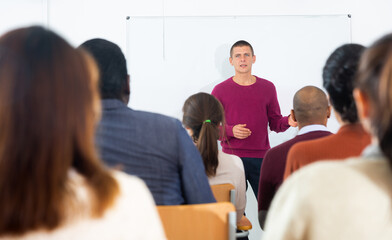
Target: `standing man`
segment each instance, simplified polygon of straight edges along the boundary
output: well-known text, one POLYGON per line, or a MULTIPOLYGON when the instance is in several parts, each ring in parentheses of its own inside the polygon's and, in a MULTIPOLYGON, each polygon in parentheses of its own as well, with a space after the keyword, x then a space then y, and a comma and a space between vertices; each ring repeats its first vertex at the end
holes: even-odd
POLYGON ((256 60, 252 46, 244 40, 239 40, 231 47, 229 60, 235 71, 235 76, 231 77, 219 84, 213 89, 212 93, 223 105, 225 112, 226 121, 225 132, 226 138, 221 143, 223 152, 236 155, 240 157, 244 164, 246 179, 251 185, 256 197, 257 196, 261 163, 267 150, 270 148, 268 136, 268 124, 271 131, 280 132, 287 130, 291 126, 296 126, 296 122, 290 117, 283 117, 281 114, 275 87, 272 82, 255 76, 251 74, 252 66, 256 60))

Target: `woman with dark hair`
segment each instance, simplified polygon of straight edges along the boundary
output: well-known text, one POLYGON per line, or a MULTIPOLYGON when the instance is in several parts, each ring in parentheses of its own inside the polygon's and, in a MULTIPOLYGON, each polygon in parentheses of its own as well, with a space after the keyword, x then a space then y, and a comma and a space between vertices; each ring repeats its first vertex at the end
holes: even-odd
POLYGON ((239 221, 243 215, 246 203, 246 193, 245 176, 243 164, 240 158, 234 155, 226 154, 218 149, 218 141, 220 134, 220 126, 224 126, 224 113, 223 108, 219 101, 212 95, 205 93, 198 93, 189 97, 185 102, 183 108, 183 124, 188 131, 194 142, 201 154, 210 185, 229 183, 234 185, 236 192, 236 199, 237 221, 239 221))
POLYGON ((0 226, 0 239, 165 239, 152 198, 145 185, 139 180, 121 173, 105 169, 98 158, 94 145, 95 125, 99 119, 100 107, 97 85, 98 72, 95 63, 90 56, 81 50, 76 50, 58 35, 41 27, 30 27, 15 30, 7 33, 0 38, 0 226))
POLYGON ((359 117, 364 127, 372 136, 372 143, 360 156, 340 162, 322 162, 314 164, 299 171, 287 180, 283 185, 274 201, 267 220, 265 239, 315 239, 319 240, 328 239, 354 239, 358 240, 383 239, 392 239, 392 81, 392 33, 377 41, 368 49, 364 53, 361 58, 357 75, 354 95, 359 117))

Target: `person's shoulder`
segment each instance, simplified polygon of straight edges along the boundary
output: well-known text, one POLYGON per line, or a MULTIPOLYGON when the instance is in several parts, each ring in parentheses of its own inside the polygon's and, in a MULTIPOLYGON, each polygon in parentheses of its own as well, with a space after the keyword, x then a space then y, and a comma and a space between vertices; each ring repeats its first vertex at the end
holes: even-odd
POLYGON ((230 162, 228 163, 233 164, 243 169, 243 163, 241 159, 237 156, 232 154, 225 153, 221 150, 219 150, 218 155, 218 159, 221 161, 230 162))
POLYGON ((232 77, 229 78, 219 83, 214 87, 212 91, 212 95, 217 94, 221 91, 224 91, 226 88, 234 86, 233 82, 232 77))
POLYGON ((383 157, 365 157, 367 158, 361 157, 352 158, 349 158, 341 163, 345 165, 349 168, 356 171, 362 175, 366 175, 371 178, 382 178, 386 176, 388 176, 391 181, 390 181, 392 184, 392 168, 391 168, 387 159, 383 157))
POLYGON ((343 193, 348 190, 352 191, 354 186, 362 185, 371 182, 382 182, 388 179, 392 183, 392 173, 387 161, 383 158, 373 159, 358 157, 350 158, 341 161, 321 161, 305 166, 292 174, 287 180, 288 184, 297 185, 297 184, 302 185, 306 184, 309 191, 313 191, 319 194, 319 190, 328 186, 324 192, 329 195, 332 191, 336 193, 343 193))
POLYGON ((124 103, 119 100, 115 99, 103 99, 102 102, 102 106, 105 111, 103 112, 104 116, 109 116, 113 114, 111 110, 113 109, 117 109, 117 113, 121 114, 123 118, 140 122, 147 122, 154 121, 152 122, 158 121, 171 123, 175 123, 176 119, 159 113, 149 112, 150 111, 136 110, 129 107, 124 103))
POLYGON ((256 77, 256 81, 257 85, 260 85, 264 87, 269 87, 275 89, 275 84, 274 86, 273 82, 270 81, 264 78, 263 78, 256 76, 254 77, 256 77))
POLYGON ((264 159, 267 159, 267 161, 273 161, 273 160, 276 156, 280 156, 284 153, 288 153, 287 152, 295 143, 296 145, 298 141, 297 136, 284 142, 276 146, 271 148, 268 150, 264 159), (272 160, 269 160, 270 159, 272 160))
POLYGON ((178 119, 168 116, 163 114, 145 111, 137 110, 131 110, 132 112, 133 117, 140 123, 149 124, 151 125, 156 124, 157 126, 162 127, 162 125, 175 127, 176 126, 181 125, 181 124, 178 119))
POLYGON ((116 220, 111 222, 126 226, 127 232, 131 232, 135 223, 141 222, 150 221, 151 226, 148 227, 149 231, 148 233, 143 231, 144 226, 141 228, 135 228, 133 234, 139 238, 142 236, 149 236, 146 238, 165 239, 163 231, 155 205, 154 200, 146 184, 139 178, 135 176, 129 175, 123 172, 113 170, 110 172, 117 182, 119 186, 119 194, 111 210, 107 215, 116 220))
POLYGON ((299 142, 294 144, 290 150, 292 152, 301 152, 306 151, 304 152, 311 151, 318 151, 321 149, 320 148, 328 150, 328 147, 325 146, 329 145, 335 138, 335 134, 329 134, 329 135, 322 137, 319 138, 302 141, 299 142))
POLYGON ((334 161, 320 161, 303 167, 299 169, 290 175, 284 182, 280 190, 282 192, 286 195, 295 192, 299 202, 307 202, 318 201, 314 198, 320 199, 318 198, 322 195, 321 191, 325 191, 326 185, 328 185, 327 189, 334 188, 336 189, 337 183, 345 180, 351 176, 351 172, 349 168, 341 161, 338 162, 334 161))
POLYGON ((263 164, 273 164, 274 161, 277 155, 280 155, 282 147, 283 142, 282 144, 281 144, 269 149, 266 153, 263 160, 263 164))
MULTIPOLYGON (((295 172, 287 179, 283 183, 275 197, 272 206, 266 228, 275 228, 274 224, 278 224, 280 220, 289 218, 291 220, 298 222, 298 216, 306 216, 306 223, 308 227, 317 226, 321 229, 336 229, 331 234, 340 234, 346 231, 348 227, 343 224, 353 220, 353 216, 369 216, 372 214, 382 214, 390 210, 390 200, 392 176, 391 170, 386 160, 381 158, 377 159, 372 159, 360 157, 347 159, 344 161, 324 161, 315 163, 304 167, 295 172), (288 215, 283 215, 281 212, 282 207, 290 208, 288 215), (333 225, 336 223, 330 219, 340 220, 339 225, 333 225), (386 173, 380 175, 378 171, 385 171, 386 173)), ((350 228, 360 230, 367 223, 368 219, 361 219, 361 221, 357 221, 350 222, 350 228)), ((304 222, 300 222, 301 225, 293 225, 292 229, 299 226, 303 226, 304 222)), ((379 231, 378 225, 369 224, 370 227, 375 227, 379 231)))
POLYGON ((110 172, 118 184, 119 188, 119 196, 117 200, 117 207, 124 205, 127 205, 131 203, 137 204, 141 204, 145 201, 148 202, 152 202, 152 196, 147 186, 143 180, 135 176, 119 171, 115 170, 111 170, 110 172))
POLYGON ((127 174, 123 172, 115 170, 111 170, 112 175, 119 185, 120 191, 123 194, 136 194, 139 192, 144 192, 148 191, 148 189, 145 183, 139 178, 135 176, 127 174), (128 190, 132 190, 131 192, 128 190))
POLYGON ((233 77, 229 77, 228 79, 224 80, 216 85, 215 88, 223 87, 224 86, 231 85, 233 82, 233 77))

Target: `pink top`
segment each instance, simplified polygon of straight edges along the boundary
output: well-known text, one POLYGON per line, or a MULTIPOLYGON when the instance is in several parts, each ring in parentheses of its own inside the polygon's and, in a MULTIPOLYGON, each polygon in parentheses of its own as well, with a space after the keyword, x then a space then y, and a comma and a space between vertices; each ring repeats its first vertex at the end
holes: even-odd
POLYGON ((225 129, 227 140, 221 142, 223 152, 236 155, 240 157, 263 158, 266 151, 270 148, 268 136, 268 124, 272 131, 281 132, 289 128, 288 117, 282 117, 277 97, 275 86, 270 81, 257 77, 254 84, 247 86, 243 86, 235 83, 232 77, 219 84, 213 89, 212 93, 222 104, 225 111, 226 123, 225 129), (252 133, 247 139, 238 139, 234 137, 232 129, 236 124, 247 124, 246 127, 250 129, 252 133))

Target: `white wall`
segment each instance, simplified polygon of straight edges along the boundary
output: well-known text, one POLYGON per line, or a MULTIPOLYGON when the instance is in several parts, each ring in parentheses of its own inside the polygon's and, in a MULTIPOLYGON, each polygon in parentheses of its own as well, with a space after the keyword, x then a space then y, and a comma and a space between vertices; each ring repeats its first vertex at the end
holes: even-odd
POLYGON ((46 23, 76 45, 89 38, 97 36, 107 38, 125 48, 125 16, 220 16, 243 15, 313 15, 352 14, 352 41, 367 45, 383 34, 392 31, 392 13, 392 1, 386 0, 337 0, 323 1, 299 0, 295 1, 289 0, 272 1, 260 0, 190 0, 186 1, 180 0, 144 0, 140 1, 130 0, 11 0, 0 0, 0 34, 10 28, 27 24, 46 23))
MULTIPOLYGON (((0 35, 12 28, 26 25, 39 24, 46 25, 58 32, 76 46, 89 38, 98 37, 105 38, 118 44, 125 51, 126 41, 126 16, 217 16, 250 15, 315 15, 352 14, 352 42, 368 45, 382 35, 392 31, 392 1, 386 0, 331 0, 327 1, 307 0, 279 0, 275 1, 259 0, 160 0, 42 0, 0 0, 0 35)), ((261 235, 255 215, 256 209, 254 196, 248 194, 249 200, 247 210, 255 228, 251 233, 251 239, 259 239, 261 235)))

